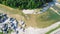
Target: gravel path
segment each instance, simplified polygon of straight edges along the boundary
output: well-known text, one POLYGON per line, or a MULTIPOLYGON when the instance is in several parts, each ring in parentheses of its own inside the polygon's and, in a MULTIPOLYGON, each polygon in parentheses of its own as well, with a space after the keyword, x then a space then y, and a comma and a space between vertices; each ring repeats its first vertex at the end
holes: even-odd
POLYGON ((25 14, 33 14, 34 12, 34 10, 23 10, 22 12, 25 14))
MULTIPOLYGON (((58 22, 48 27, 44 28, 39 28, 29 27, 25 29, 25 32, 21 31, 23 30, 18 28, 19 32, 19 34, 44 34, 52 29, 57 27, 60 23, 60 22, 58 22)), ((13 31, 13 33, 14 33, 14 32, 13 31)))
POLYGON ((60 34, 60 28, 56 30, 49 34, 60 34))

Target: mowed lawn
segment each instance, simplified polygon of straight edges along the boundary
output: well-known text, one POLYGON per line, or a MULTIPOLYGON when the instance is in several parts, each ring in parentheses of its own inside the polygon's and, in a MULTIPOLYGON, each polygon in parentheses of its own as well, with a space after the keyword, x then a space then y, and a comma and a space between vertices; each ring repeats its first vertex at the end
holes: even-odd
POLYGON ((0 3, 0 10, 3 10, 1 11, 0 12, 6 13, 11 17, 16 18, 18 21, 22 19, 25 20, 27 27, 32 26, 33 27, 37 27, 42 28, 47 27, 57 22, 58 21, 60 21, 60 16, 55 13, 55 12, 50 9, 48 9, 45 13, 39 14, 28 14, 26 17, 25 14, 22 13, 22 10, 15 9, 8 7, 4 5, 1 5, 0 3))

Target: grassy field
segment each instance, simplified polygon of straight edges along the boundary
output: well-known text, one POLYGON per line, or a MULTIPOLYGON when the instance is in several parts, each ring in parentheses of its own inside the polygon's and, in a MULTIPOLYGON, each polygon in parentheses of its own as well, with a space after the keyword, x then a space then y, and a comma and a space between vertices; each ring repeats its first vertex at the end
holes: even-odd
POLYGON ((11 17, 16 18, 18 21, 22 19, 25 20, 27 27, 29 26, 42 28, 50 26, 50 25, 56 23, 54 22, 60 21, 60 16, 58 15, 50 9, 48 9, 45 13, 39 14, 28 14, 26 18, 25 14, 22 13, 22 10, 15 9, 8 7, 4 5, 1 5, 0 3, 0 9, 1 11, 0 12, 6 13, 11 17))
POLYGON ((0 34, 3 34, 1 31, 0 34))
POLYGON ((56 14, 56 13, 49 9, 50 10, 48 10, 44 13, 43 14, 39 14, 33 15, 34 14, 28 15, 30 18, 31 19, 27 20, 28 24, 30 25, 36 26, 42 28, 50 26, 50 25, 55 23, 56 22, 60 20, 60 16, 56 14), (29 23, 28 21, 30 21, 30 24, 29 23))

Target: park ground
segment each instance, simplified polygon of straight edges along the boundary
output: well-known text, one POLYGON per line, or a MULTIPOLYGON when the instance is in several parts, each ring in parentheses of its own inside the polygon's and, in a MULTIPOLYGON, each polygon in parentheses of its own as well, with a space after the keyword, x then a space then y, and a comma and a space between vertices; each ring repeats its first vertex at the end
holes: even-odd
MULTIPOLYGON (((22 19, 24 20, 28 28, 30 25, 31 27, 44 28, 45 28, 51 25, 56 23, 56 22, 60 21, 60 15, 59 15, 49 8, 47 11, 41 14, 25 14, 22 12, 23 11, 18 9, 7 7, 9 6, 1 5, 0 3, 0 13, 5 13, 10 17, 16 18, 18 21, 22 19)), ((57 11, 58 9, 59 14, 60 12, 60 6, 54 6, 53 8, 57 9, 55 10, 57 11)), ((59 28, 60 28, 60 26, 54 29, 51 29, 51 30, 47 32, 47 34, 59 28)), ((40 11, 38 9, 35 11, 40 11)), ((60 0, 58 0, 59 1, 60 3, 60 0)), ((1 32, 0 34, 2 34, 1 32)))
MULTIPOLYGON (((47 27, 59 21, 60 21, 60 17, 59 19, 60 16, 53 11, 54 10, 49 9, 45 12, 41 14, 25 14, 22 12, 23 11, 18 9, 7 7, 9 6, 1 5, 0 3, 0 11, 1 13, 5 13, 9 15, 8 16, 15 18, 19 21, 19 20, 23 19, 25 22, 28 28, 29 26, 41 28, 47 27)), ((39 9, 35 10, 38 11, 38 10, 39 9)), ((60 7, 59 6, 59 8, 60 8, 60 7)))

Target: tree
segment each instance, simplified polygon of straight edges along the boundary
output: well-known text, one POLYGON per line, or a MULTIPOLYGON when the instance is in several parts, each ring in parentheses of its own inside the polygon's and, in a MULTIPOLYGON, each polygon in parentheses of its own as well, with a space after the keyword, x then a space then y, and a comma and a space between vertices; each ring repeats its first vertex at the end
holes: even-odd
POLYGON ((32 9, 39 8, 44 4, 50 2, 52 2, 52 0, 0 0, 0 4, 3 4, 14 8, 27 9, 32 9))

